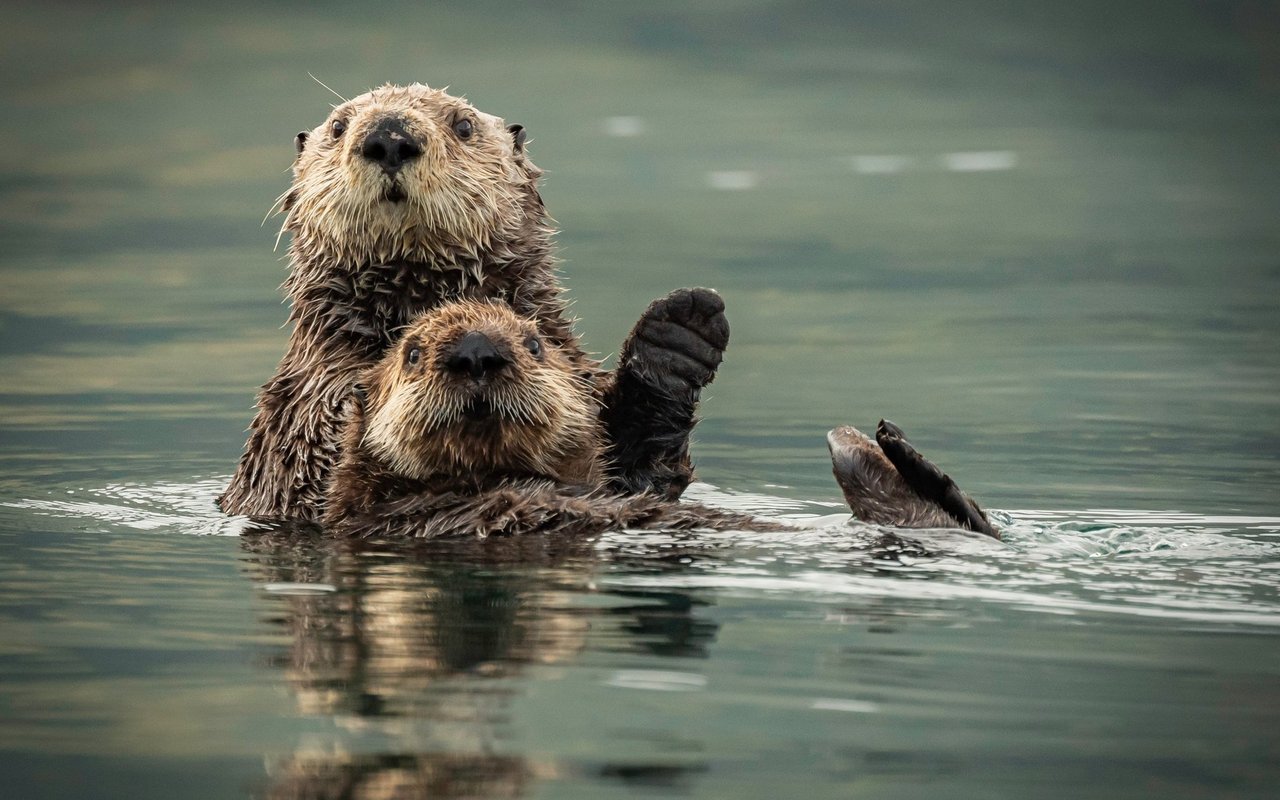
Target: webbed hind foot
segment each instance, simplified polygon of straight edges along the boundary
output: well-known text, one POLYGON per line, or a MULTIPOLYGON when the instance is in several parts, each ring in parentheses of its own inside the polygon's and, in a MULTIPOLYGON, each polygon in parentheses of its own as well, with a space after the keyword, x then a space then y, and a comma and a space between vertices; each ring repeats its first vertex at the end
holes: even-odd
POLYGON ((876 440, 881 449, 910 488, 923 499, 936 504, 963 527, 997 538, 1001 535, 978 504, 961 491, 952 478, 916 450, 907 439, 903 430, 889 420, 881 419, 877 427, 876 440))

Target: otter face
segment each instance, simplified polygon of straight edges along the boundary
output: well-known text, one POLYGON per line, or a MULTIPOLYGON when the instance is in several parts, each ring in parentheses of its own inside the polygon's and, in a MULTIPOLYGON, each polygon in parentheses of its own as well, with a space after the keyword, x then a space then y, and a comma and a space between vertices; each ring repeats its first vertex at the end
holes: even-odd
POLYGON ((460 301, 426 313, 414 322, 382 361, 365 374, 363 447, 395 473, 423 480, 440 474, 477 477, 515 473, 547 476, 563 483, 588 484, 599 480, 601 450, 598 411, 590 384, 578 377, 566 355, 539 335, 535 323, 517 316, 507 305, 492 302, 460 301))
POLYGON ((398 259, 434 264, 453 253, 481 251, 532 224, 540 226, 542 211, 535 183, 540 173, 524 155, 524 129, 475 109, 464 100, 418 83, 403 87, 387 85, 338 105, 319 127, 299 134, 293 184, 283 201, 288 214, 284 226, 304 246, 342 264, 383 263, 398 259))

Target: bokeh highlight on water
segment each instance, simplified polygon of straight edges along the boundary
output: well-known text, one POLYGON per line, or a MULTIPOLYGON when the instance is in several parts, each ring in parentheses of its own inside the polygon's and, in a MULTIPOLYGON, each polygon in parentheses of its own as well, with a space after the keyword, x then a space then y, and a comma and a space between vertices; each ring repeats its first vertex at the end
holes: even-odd
POLYGON ((1280 290, 1279 17, 1269 3, 783 4, 726 1, 630 7, 473 3, 464 8, 235 5, 224 9, 12 5, 4 31, 0 165, 0 375, 0 770, 13 797, 572 797, 1267 796, 1277 776, 1280 480, 1280 290), (223 517, 211 506, 241 447, 254 393, 283 350, 282 264, 268 207, 287 184, 293 133, 313 125, 336 99, 307 74, 349 96, 386 80, 443 84, 527 129, 560 234, 565 280, 589 346, 611 354, 648 300, 678 285, 714 285, 726 297, 734 338, 698 428, 699 500, 808 522, 801 534, 610 535, 591 541, 440 543, 413 548, 324 542, 223 517), (871 425, 890 416, 999 516, 1004 544, 949 531, 911 534, 847 525, 821 439, 833 424, 871 425))

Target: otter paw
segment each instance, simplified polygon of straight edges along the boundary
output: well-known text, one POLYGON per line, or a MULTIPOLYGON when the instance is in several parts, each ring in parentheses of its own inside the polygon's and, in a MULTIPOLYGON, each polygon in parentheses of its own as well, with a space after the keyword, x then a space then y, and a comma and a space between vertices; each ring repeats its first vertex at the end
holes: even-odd
POLYGON ((938 503, 953 484, 950 478, 935 465, 918 452, 911 444, 900 427, 888 420, 880 419, 876 432, 876 439, 882 450, 909 485, 921 496, 938 503))
POLYGON ((936 504, 963 527, 998 538, 999 534, 979 505, 959 489, 951 477, 917 451, 906 438, 902 429, 890 421, 882 419, 877 426, 876 439, 883 452, 906 482, 921 497, 936 504))
POLYGON ((724 314, 724 301, 715 291, 703 288, 677 290, 653 302, 638 321, 624 346, 619 368, 632 372, 645 383, 670 393, 695 392, 713 381, 729 338, 729 326, 724 314))

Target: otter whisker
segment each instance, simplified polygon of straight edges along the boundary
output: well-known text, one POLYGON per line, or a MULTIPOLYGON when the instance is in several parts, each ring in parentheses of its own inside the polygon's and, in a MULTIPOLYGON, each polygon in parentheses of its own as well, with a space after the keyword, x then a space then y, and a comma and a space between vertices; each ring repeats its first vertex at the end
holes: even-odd
POLYGON ((339 98, 344 103, 349 102, 349 100, 334 90, 316 77, 316 76, 309 71, 307 73, 309 77, 318 84, 339 98))
POLYGON ((283 192, 277 197, 260 223, 260 227, 265 226, 265 222, 274 214, 283 209, 284 203, 292 191, 292 186, 283 192))

